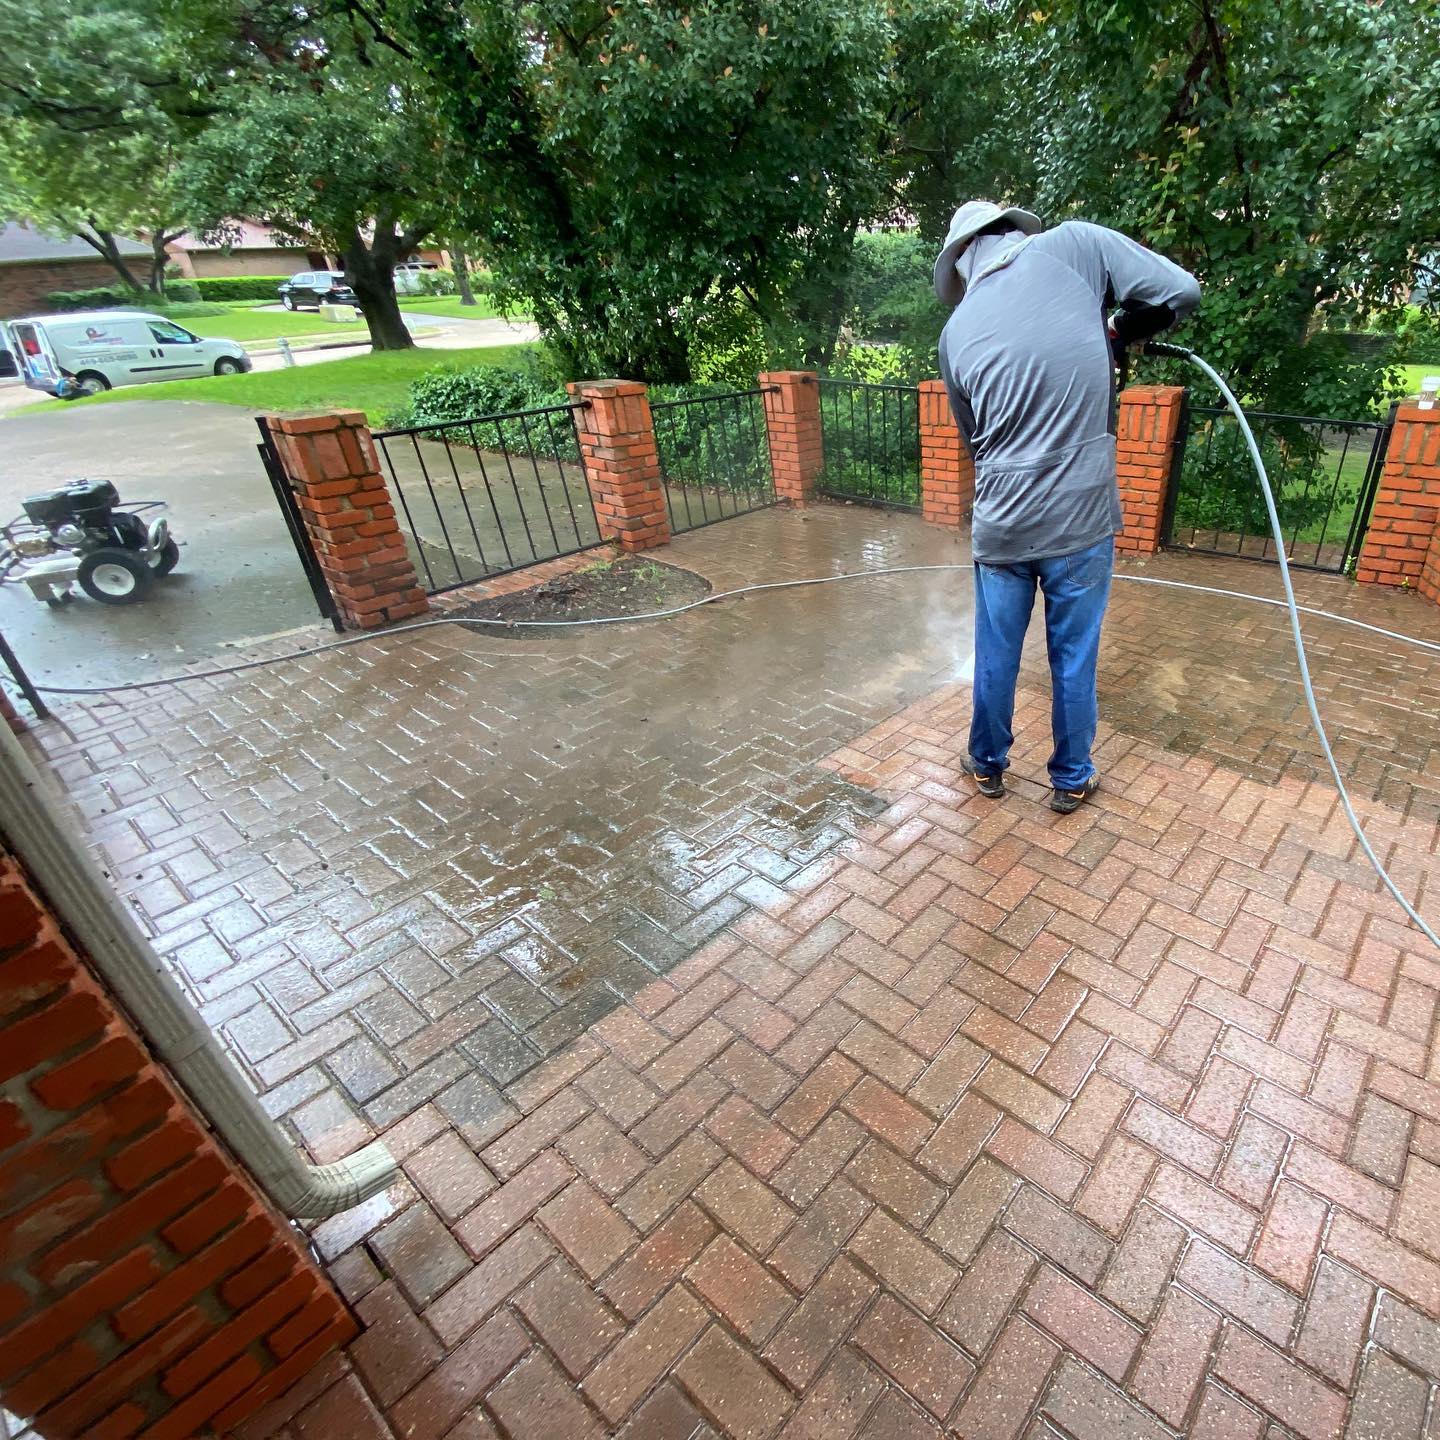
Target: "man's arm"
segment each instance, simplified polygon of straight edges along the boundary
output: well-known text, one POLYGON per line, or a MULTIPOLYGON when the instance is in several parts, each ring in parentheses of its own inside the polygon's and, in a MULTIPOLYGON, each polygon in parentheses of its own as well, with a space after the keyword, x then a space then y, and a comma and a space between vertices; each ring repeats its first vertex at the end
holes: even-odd
POLYGON ((945 331, 941 332, 938 351, 939 373, 946 387, 952 412, 966 449, 973 455, 973 438, 975 423, 973 409, 967 396, 957 383, 949 359, 945 331))
POLYGON ((1093 223, 1076 221, 1065 226, 1073 242, 1090 252, 1090 258, 1105 279, 1105 303, 1118 305, 1122 313, 1114 319, 1114 334, 1121 347, 1155 335, 1192 312, 1200 304, 1201 292, 1198 281, 1182 267, 1116 231, 1093 223))

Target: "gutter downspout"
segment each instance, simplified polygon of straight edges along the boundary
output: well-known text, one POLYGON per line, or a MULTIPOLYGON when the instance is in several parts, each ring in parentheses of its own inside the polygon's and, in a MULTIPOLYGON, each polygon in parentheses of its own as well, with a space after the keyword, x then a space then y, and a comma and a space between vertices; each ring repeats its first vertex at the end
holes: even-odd
POLYGON ((21 861, 67 931, 81 946, 154 1052, 168 1067, 200 1111, 276 1205, 291 1218, 321 1218, 349 1209, 386 1188, 397 1177, 398 1165, 383 1142, 374 1141, 342 1161, 322 1166, 309 1165, 279 1130, 160 959, 66 817, 10 728, 0 723, 0 835, 21 861))

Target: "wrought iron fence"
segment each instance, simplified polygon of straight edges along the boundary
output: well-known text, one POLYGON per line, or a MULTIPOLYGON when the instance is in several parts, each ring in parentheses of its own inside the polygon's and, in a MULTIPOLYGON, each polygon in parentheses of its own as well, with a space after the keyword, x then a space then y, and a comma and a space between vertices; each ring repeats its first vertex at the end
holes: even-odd
POLYGON ((426 589, 434 593, 598 545, 602 539, 580 456, 573 405, 561 405, 378 432, 373 436, 407 534, 407 546, 426 589))
POLYGON ((775 494, 763 405, 763 391, 756 389, 651 403, 652 422, 671 531, 677 534, 775 504, 775 494))
POLYGON ((820 400, 825 462, 818 485, 820 493, 857 502, 918 510, 921 504, 919 416, 919 393, 917 387, 823 378, 820 382, 820 400))
MULTIPOLYGON (((1380 475, 1390 428, 1389 422, 1338 420, 1246 411, 1275 494, 1288 562, 1297 567, 1337 572, 1347 572, 1363 541, 1380 475)), ((1195 551, 1274 561, 1277 555, 1260 488, 1241 430, 1227 409, 1190 406, 1177 446, 1177 459, 1167 505, 1164 543, 1195 551)))

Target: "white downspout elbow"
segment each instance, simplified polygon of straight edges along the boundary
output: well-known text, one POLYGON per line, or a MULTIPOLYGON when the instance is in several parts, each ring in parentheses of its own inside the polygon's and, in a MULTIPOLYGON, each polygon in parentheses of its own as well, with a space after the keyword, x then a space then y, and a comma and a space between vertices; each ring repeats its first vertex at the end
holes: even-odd
POLYGON ((342 1161, 322 1166, 309 1165, 279 1130, 160 959, 70 823, 59 798, 46 794, 46 783, 8 726, 0 721, 0 836, 21 860, 63 926, 84 951, 155 1054, 164 1062, 199 1110, 279 1208, 293 1218, 320 1218, 351 1208, 387 1187, 397 1176, 397 1164, 384 1143, 375 1141, 342 1161))

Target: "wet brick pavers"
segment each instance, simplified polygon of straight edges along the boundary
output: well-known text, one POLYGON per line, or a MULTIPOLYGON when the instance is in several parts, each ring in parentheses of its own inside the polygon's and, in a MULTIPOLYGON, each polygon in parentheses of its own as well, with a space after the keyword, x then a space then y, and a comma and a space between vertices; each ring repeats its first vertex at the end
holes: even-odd
MULTIPOLYGON (((967 616, 964 578, 911 577, 729 602, 663 628, 622 627, 537 642, 429 632, 217 690, 67 714, 74 735, 46 741, 128 891, 275 1111, 328 1160, 379 1127, 406 1165, 403 1183, 312 1234, 367 1330, 244 1435, 755 1437, 1401 1437, 1427 1434, 1440 1358, 1440 1068, 1433 1035, 1440 968, 1362 864, 1307 743, 1278 611, 1149 587, 1118 586, 1103 662, 1105 788, 1095 805, 1062 820, 1039 806, 1048 719, 1039 657, 1026 670, 1013 794, 998 806, 964 793, 956 768, 969 718, 954 630, 967 616), (599 925, 598 953, 646 958, 592 873, 647 899, 665 892, 687 908, 644 917, 671 938, 716 899, 702 887, 734 866, 731 913, 608 984, 615 1006, 508 1084, 468 1042, 494 1024, 528 1035, 488 992, 526 969, 514 946, 534 960, 530 987, 556 1001, 599 925), (485 934, 516 923, 527 933, 486 949, 485 934), (660 829, 608 825, 649 808, 660 829)), ((1313 620, 1324 703, 1380 851, 1423 906, 1435 871, 1435 657, 1313 620)), ((668 556, 716 583, 954 556, 953 543, 904 518, 828 510, 753 517, 678 541, 668 556)), ((1439 640, 1440 618, 1420 602, 1306 578, 1304 599, 1439 640)), ((1274 573, 1246 564, 1165 558, 1144 573, 1274 593, 1274 573)))

